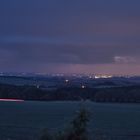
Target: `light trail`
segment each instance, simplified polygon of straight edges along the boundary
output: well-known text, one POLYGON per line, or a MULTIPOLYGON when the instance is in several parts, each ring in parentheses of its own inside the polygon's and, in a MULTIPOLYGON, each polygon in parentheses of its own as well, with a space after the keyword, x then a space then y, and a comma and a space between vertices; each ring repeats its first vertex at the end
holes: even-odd
POLYGON ((0 101, 11 102, 23 102, 25 100, 15 99, 0 99, 0 101))

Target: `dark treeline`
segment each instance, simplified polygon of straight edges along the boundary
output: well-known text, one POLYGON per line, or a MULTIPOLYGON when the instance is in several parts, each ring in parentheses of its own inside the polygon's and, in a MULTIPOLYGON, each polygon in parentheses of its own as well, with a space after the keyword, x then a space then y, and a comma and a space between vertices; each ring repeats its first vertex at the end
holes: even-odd
POLYGON ((129 102, 140 103, 140 86, 129 86, 125 87, 115 87, 111 88, 99 89, 95 95, 94 98, 95 101, 100 102, 121 102, 119 103, 124 102, 129 102))
POLYGON ((103 88, 85 88, 85 89, 74 87, 63 87, 58 89, 50 90, 44 90, 40 89, 35 86, 19 86, 3 84, 0 84, 0 98, 16 99, 31 100, 50 101, 62 101, 67 100, 74 101, 85 100, 89 100, 99 102, 130 102, 139 103, 140 101, 140 86, 135 86, 121 87, 103 88))
POLYGON ((51 90, 43 90, 34 86, 26 86, 28 85, 23 86, 19 86, 4 84, 0 84, 0 98, 16 99, 31 100, 43 100, 47 101, 60 100, 84 100, 94 98, 95 90, 96 89, 91 89, 71 88, 62 88, 51 90))

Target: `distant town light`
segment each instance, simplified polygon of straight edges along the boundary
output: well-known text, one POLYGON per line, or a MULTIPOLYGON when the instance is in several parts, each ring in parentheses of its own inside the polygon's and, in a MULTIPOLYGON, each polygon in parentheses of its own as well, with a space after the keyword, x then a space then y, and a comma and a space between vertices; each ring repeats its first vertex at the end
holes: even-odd
POLYGON ((83 85, 82 84, 81 88, 84 89, 87 87, 83 85))
POLYGON ((95 76, 95 79, 99 79, 101 77, 99 76, 95 76))
POLYGON ((95 75, 95 79, 97 79, 104 78, 102 79, 112 78, 114 76, 108 75, 95 75))
POLYGON ((64 81, 67 83, 70 81, 67 79, 64 81))

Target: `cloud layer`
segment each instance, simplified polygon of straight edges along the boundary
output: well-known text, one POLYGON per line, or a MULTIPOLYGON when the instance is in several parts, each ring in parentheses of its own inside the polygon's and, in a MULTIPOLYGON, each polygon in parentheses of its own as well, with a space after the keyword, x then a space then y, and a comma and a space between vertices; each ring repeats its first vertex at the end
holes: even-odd
POLYGON ((76 72, 86 72, 95 73, 100 71, 104 66, 104 73, 139 73, 140 57, 139 58, 140 48, 140 8, 139 10, 140 1, 136 0, 119 0, 115 1, 109 0, 73 0, 69 1, 61 0, 23 0, 4 0, 0 2, 0 59, 1 71, 7 71, 52 72, 76 72), (124 64, 124 69, 129 67, 127 72, 120 69, 119 65, 121 65, 124 64), (137 67, 137 69, 132 69, 131 67, 137 67), (78 68, 73 70, 72 67, 76 67, 78 68))

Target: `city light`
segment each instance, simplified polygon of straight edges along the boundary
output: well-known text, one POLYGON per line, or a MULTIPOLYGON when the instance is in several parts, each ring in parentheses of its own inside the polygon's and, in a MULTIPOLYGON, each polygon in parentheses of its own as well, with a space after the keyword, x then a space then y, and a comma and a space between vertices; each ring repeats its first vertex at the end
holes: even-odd
POLYGON ((104 78, 102 79, 112 78, 114 76, 110 75, 95 75, 95 79, 97 79, 104 78))
POLYGON ((67 79, 64 81, 67 83, 70 81, 67 79))
POLYGON ((84 89, 87 87, 83 85, 82 84, 81 88, 84 89))

